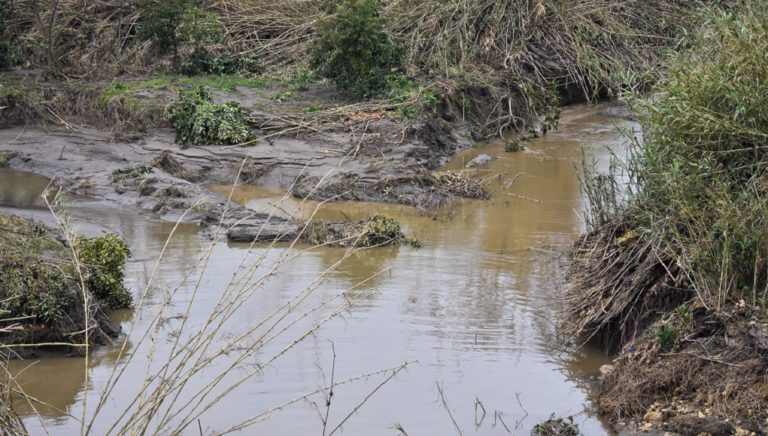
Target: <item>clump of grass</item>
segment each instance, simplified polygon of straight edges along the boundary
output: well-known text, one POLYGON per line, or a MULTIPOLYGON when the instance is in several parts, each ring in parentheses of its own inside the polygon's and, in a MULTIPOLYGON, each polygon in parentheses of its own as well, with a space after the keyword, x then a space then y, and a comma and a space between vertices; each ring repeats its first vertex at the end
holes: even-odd
POLYGON ((193 77, 183 78, 179 80, 179 84, 186 88, 203 87, 225 91, 233 91, 240 87, 252 89, 256 90, 268 88, 275 85, 285 83, 283 79, 275 77, 261 77, 253 78, 234 75, 202 75, 193 77))
POLYGON ((635 189, 626 210, 638 229, 656 236, 667 256, 679 259, 695 288, 708 305, 720 306, 744 298, 752 304, 758 304, 768 292, 768 195, 767 171, 768 155, 768 95, 764 92, 768 69, 762 55, 768 51, 768 5, 749 1, 739 12, 709 12, 707 27, 696 36, 691 51, 678 57, 654 98, 640 101, 644 139, 642 146, 637 145, 629 167, 635 189))
POLYGON ((582 183, 590 204, 589 231, 576 258, 571 299, 576 332, 590 335, 600 332, 626 341, 633 337, 637 325, 649 325, 661 315, 673 312, 680 304, 694 297, 706 310, 720 310, 743 301, 757 312, 764 312, 768 286, 768 115, 768 95, 764 91, 768 68, 763 56, 768 50, 768 6, 760 2, 746 2, 731 11, 706 10, 704 26, 690 39, 691 49, 676 56, 652 97, 635 99, 644 139, 633 138, 628 159, 625 163, 615 162, 609 175, 588 171, 582 183), (638 317, 638 304, 644 308, 638 317))
POLYGON ((194 144, 198 145, 215 144, 230 144, 235 145, 245 143, 253 137, 253 132, 247 122, 244 110, 235 102, 229 102, 222 104, 213 103, 211 97, 206 88, 199 87, 191 91, 182 91, 179 96, 179 101, 171 104, 166 108, 166 115, 176 131, 176 142, 182 146, 194 144))
POLYGON ((400 69, 401 50, 384 29, 384 20, 380 14, 382 5, 376 0, 344 0, 338 6, 335 14, 320 21, 316 30, 317 34, 310 52, 310 64, 317 74, 332 80, 338 88, 350 92, 360 98, 370 98, 386 89, 391 76, 400 69))

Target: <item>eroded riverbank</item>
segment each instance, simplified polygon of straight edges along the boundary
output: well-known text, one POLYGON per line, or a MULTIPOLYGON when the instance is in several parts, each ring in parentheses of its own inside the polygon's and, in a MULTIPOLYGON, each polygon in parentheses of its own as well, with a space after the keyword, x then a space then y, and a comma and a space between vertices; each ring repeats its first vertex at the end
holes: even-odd
MULTIPOLYGON (((409 361, 415 362, 381 388, 343 428, 353 434, 391 434, 393 425, 400 424, 410 434, 447 434, 454 430, 434 384, 439 383, 454 417, 467 434, 504 434, 504 425, 525 432, 554 413, 561 416, 574 415, 586 435, 609 432, 588 412, 586 380, 608 359, 597 352, 559 352, 554 339, 558 297, 565 271, 562 254, 583 229, 579 211, 583 208, 574 167, 581 159, 581 145, 587 145, 588 154, 604 160, 607 154, 603 146, 622 147, 622 141, 615 130, 615 120, 595 115, 600 108, 576 107, 566 110, 560 130, 532 142, 520 153, 503 153, 503 144, 494 143, 459 154, 445 169, 459 169, 480 153, 496 158, 474 169, 474 176, 485 180, 494 197, 490 202, 468 201, 455 204, 434 219, 406 206, 359 203, 333 203, 320 207, 317 217, 357 219, 378 212, 397 217, 409 235, 422 241, 423 248, 392 247, 356 252, 342 262, 311 296, 319 302, 347 288, 351 309, 331 321, 242 386, 201 418, 202 429, 226 429, 234 422, 324 386, 329 381, 335 344, 335 375, 339 380, 409 361), (488 413, 476 428, 477 399, 488 413)), ((218 243, 213 247, 200 283, 184 278, 209 243, 191 226, 184 226, 171 240, 142 310, 123 319, 137 322, 134 333, 128 333, 128 352, 120 355, 118 346, 99 349, 91 359, 88 384, 83 386, 83 359, 47 359, 29 367, 29 362, 14 362, 11 368, 29 392, 50 405, 40 408, 45 425, 60 431, 74 431, 80 424, 67 416, 81 416, 84 396, 93 404, 114 366, 127 364, 119 389, 114 390, 94 428, 106 430, 155 364, 145 360, 150 344, 138 342, 170 290, 179 286, 166 313, 170 319, 157 336, 163 346, 203 325, 213 304, 240 270, 240 259, 265 257, 270 263, 295 250, 283 245, 270 248, 218 243), (177 332, 179 314, 192 302, 185 331, 177 332), (66 374, 67 383, 52 383, 66 374)), ((221 333, 224 340, 237 334, 281 304, 344 256, 344 249, 320 248, 302 254, 262 285, 221 333)), ((95 220, 93 209, 72 204, 72 216, 103 222, 122 234, 135 250, 135 261, 128 267, 129 286, 140 295, 154 269, 154 261, 174 225, 112 208, 95 220)), ((323 427, 312 404, 323 398, 317 397, 280 411, 254 429, 268 434, 306 434, 323 427)), ((332 422, 338 422, 382 380, 373 377, 358 384, 339 387, 330 413, 332 422)), ((246 187, 238 187, 233 198, 252 208, 291 210, 299 205, 283 198, 280 192, 246 187)), ((272 344, 243 363, 239 371, 264 362, 291 342, 272 344)), ((27 409, 27 423, 32 431, 42 426, 27 409)), ((297 211, 305 218, 315 210, 316 204, 306 204, 297 211)), ((211 375, 231 362, 214 363, 204 372, 211 375)))

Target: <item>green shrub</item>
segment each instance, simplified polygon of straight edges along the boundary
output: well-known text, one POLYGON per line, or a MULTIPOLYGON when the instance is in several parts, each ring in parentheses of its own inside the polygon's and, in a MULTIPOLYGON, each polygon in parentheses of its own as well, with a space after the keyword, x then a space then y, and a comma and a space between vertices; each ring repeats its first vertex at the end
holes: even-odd
POLYGON ((92 238, 84 238, 78 241, 77 248, 80 261, 85 267, 86 284, 94 297, 101 303, 110 309, 129 308, 132 303, 132 295, 125 287, 123 283, 125 265, 130 253, 128 245, 118 236, 114 234, 108 234, 103 236, 92 238))
POLYGON ((179 101, 171 104, 166 108, 166 116, 172 124, 176 132, 175 142, 183 146, 194 144, 200 145, 211 144, 242 144, 253 137, 253 133, 247 122, 245 111, 235 102, 229 102, 222 104, 213 103, 210 95, 205 87, 198 87, 193 90, 180 92, 179 101))
POLYGON ((368 247, 391 244, 407 240, 401 229, 400 223, 395 219, 381 215, 375 215, 368 220, 365 226, 365 229, 357 245, 368 247))
POLYGON ((7 25, 7 21, 12 17, 12 7, 8 0, 0 0, 0 68, 7 68, 12 66, 15 60, 16 55, 15 51, 16 47, 14 43, 12 35, 7 25))
POLYGON ((140 4, 143 20, 139 27, 138 35, 141 39, 153 41, 156 49, 162 54, 172 53, 177 56, 181 45, 185 40, 185 36, 178 30, 182 23, 182 18, 187 10, 192 7, 196 7, 200 2, 196 0, 142 0, 140 4))
POLYGON ((235 55, 225 49, 219 50, 218 52, 207 48, 203 45, 195 48, 183 63, 179 66, 179 72, 188 76, 193 76, 203 74, 210 74, 222 76, 232 75, 258 74, 264 72, 264 67, 256 57, 249 55, 235 55))
POLYGON ((143 0, 140 6, 144 18, 139 31, 139 36, 145 40, 152 40, 159 53, 164 54, 172 53, 180 73, 191 76, 201 74, 244 74, 259 73, 263 71, 263 67, 256 57, 248 55, 236 55, 221 46, 224 42, 223 29, 216 14, 206 11, 199 0, 170 0, 166 1, 150 0, 143 0), (182 48, 185 53, 181 60, 182 48))
POLYGON ((678 344, 679 338, 679 332, 678 328, 674 325, 670 323, 659 323, 655 328, 654 333, 658 341, 662 348, 669 350, 673 348, 678 344))
MULTIPOLYGON (((614 215, 628 217, 629 225, 656 245, 655 250, 681 269, 681 274, 703 299, 705 304, 716 307, 743 299, 754 305, 764 301, 768 287, 768 168, 768 94, 768 63, 765 56, 768 50, 768 5, 758 2, 746 2, 731 12, 709 11, 705 24, 692 41, 690 50, 677 56, 651 99, 639 100, 643 140, 634 142, 627 167, 631 183, 625 202, 614 215)), ((619 178, 607 180, 617 186, 623 183, 619 178)))
POLYGON ((339 89, 348 91, 360 98, 369 98, 386 89, 389 80, 401 67, 401 50, 384 30, 384 22, 379 14, 380 6, 376 0, 344 0, 338 7, 335 15, 319 21, 316 30, 317 34, 310 51, 310 64, 319 76, 331 79, 339 89))

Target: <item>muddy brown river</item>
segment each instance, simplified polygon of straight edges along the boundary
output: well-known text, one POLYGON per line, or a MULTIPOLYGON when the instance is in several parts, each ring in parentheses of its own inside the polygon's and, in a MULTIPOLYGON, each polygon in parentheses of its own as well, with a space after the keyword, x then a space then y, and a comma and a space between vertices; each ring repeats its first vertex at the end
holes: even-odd
MULTIPOLYGON (((461 152, 445 168, 458 170, 480 153, 495 159, 472 170, 476 177, 486 179, 493 201, 459 201, 434 218, 404 206, 360 203, 304 204, 285 198, 277 187, 239 186, 232 193, 233 200, 257 209, 331 219, 359 219, 379 212, 399 219, 407 236, 419 239, 423 246, 377 248, 351 253, 312 291, 305 308, 344 292, 351 307, 291 346, 331 311, 312 312, 235 367, 225 378, 233 383, 254 368, 259 369, 183 431, 188 434, 212 434, 331 383, 407 363, 407 367, 381 386, 390 373, 372 375, 335 388, 328 414, 328 431, 322 429, 327 404, 320 393, 275 411, 267 419, 243 430, 242 434, 286 435, 327 434, 350 414, 339 431, 349 435, 393 435, 401 429, 408 435, 441 435, 462 434, 529 434, 534 425, 552 416, 572 416, 585 435, 611 433, 590 411, 587 380, 609 359, 597 350, 568 351, 556 338, 558 300, 567 267, 566 252, 583 228, 583 204, 575 171, 584 150, 604 166, 611 150, 622 150, 625 143, 615 128, 623 122, 597 114, 605 106, 578 106, 565 109, 560 129, 526 144, 524 152, 505 153, 501 142, 492 142, 461 152)), ((287 255, 297 254, 255 289, 214 340, 222 345, 268 315, 345 256, 345 249, 280 245, 272 247, 211 243, 192 226, 184 225, 171 238, 141 308, 116 314, 127 336, 126 350, 121 353, 121 342, 93 350, 87 367, 84 358, 54 357, 11 362, 10 369, 26 392, 40 402, 16 403, 31 433, 72 434, 80 433, 84 406, 88 420, 114 368, 125 371, 94 421, 93 434, 105 434, 130 403, 149 374, 153 374, 176 339, 198 332, 229 283, 247 275, 255 259, 262 258, 262 269, 279 263, 287 255), (168 320, 155 329, 151 321, 160 308, 168 320), (197 261, 208 248, 211 252, 204 270, 197 261), (149 328, 154 340, 141 338, 149 328)), ((134 255, 127 272, 128 284, 137 296, 143 293, 173 224, 85 199, 71 201, 69 213, 84 232, 117 231, 130 243, 134 255)), ((46 212, 36 198, 48 182, 38 177, 6 171, 0 173, 0 202, 2 210, 45 219, 46 212)), ((235 358, 225 356, 194 376, 181 396, 207 384, 235 358)), ((227 195, 232 188, 214 185, 213 189, 227 195)))

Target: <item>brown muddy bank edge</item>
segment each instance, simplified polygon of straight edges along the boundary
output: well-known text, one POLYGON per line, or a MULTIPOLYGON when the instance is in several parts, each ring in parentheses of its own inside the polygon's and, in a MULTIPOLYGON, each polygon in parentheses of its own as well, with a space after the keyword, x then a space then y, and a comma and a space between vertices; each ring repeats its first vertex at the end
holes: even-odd
MULTIPOLYGON (((68 191, 150 211, 168 220, 178 219, 186 211, 185 220, 199 222, 208 228, 221 222, 226 229, 238 227, 239 240, 248 234, 259 240, 287 239, 295 235, 300 223, 295 220, 273 217, 232 204, 202 186, 207 183, 230 184, 237 182, 281 187, 294 196, 318 201, 335 200, 373 201, 405 204, 429 213, 456 196, 479 198, 489 197, 482 186, 461 174, 438 174, 434 171, 456 153, 473 142, 467 124, 448 111, 443 116, 405 124, 384 113, 360 111, 345 115, 345 120, 275 136, 247 147, 217 146, 196 146, 183 149, 174 144, 173 133, 161 123, 140 136, 115 135, 116 126, 125 126, 119 110, 107 112, 117 118, 97 116, 97 107, 83 103, 54 105, 47 116, 41 116, 43 110, 56 102, 89 100, 97 95, 77 96, 77 89, 91 89, 85 84, 67 84, 45 86, 47 98, 32 109, 12 105, 0 111, 9 127, 0 131, 0 153, 6 153, 9 168, 36 173, 53 179, 68 191)), ((236 101, 251 112, 251 126, 259 135, 287 116, 273 100, 279 89, 256 90, 239 87, 232 91, 215 93, 218 101, 236 101), (275 112, 261 111, 266 106, 275 112)), ((304 94, 302 104, 334 104, 334 95, 327 84, 316 84, 304 94)), ((158 113, 145 108, 161 107, 173 98, 168 91, 146 92, 140 101, 141 112, 158 113)))
POLYGON ((593 394, 597 412, 626 433, 664 431, 685 435, 765 434, 768 427, 768 327, 764 315, 756 312, 743 300, 739 304, 718 308, 706 307, 686 285, 677 265, 660 257, 643 238, 620 223, 613 223, 585 236, 575 244, 573 264, 566 296, 566 334, 592 337, 610 351, 617 353, 614 362, 601 368, 601 374, 593 394))

